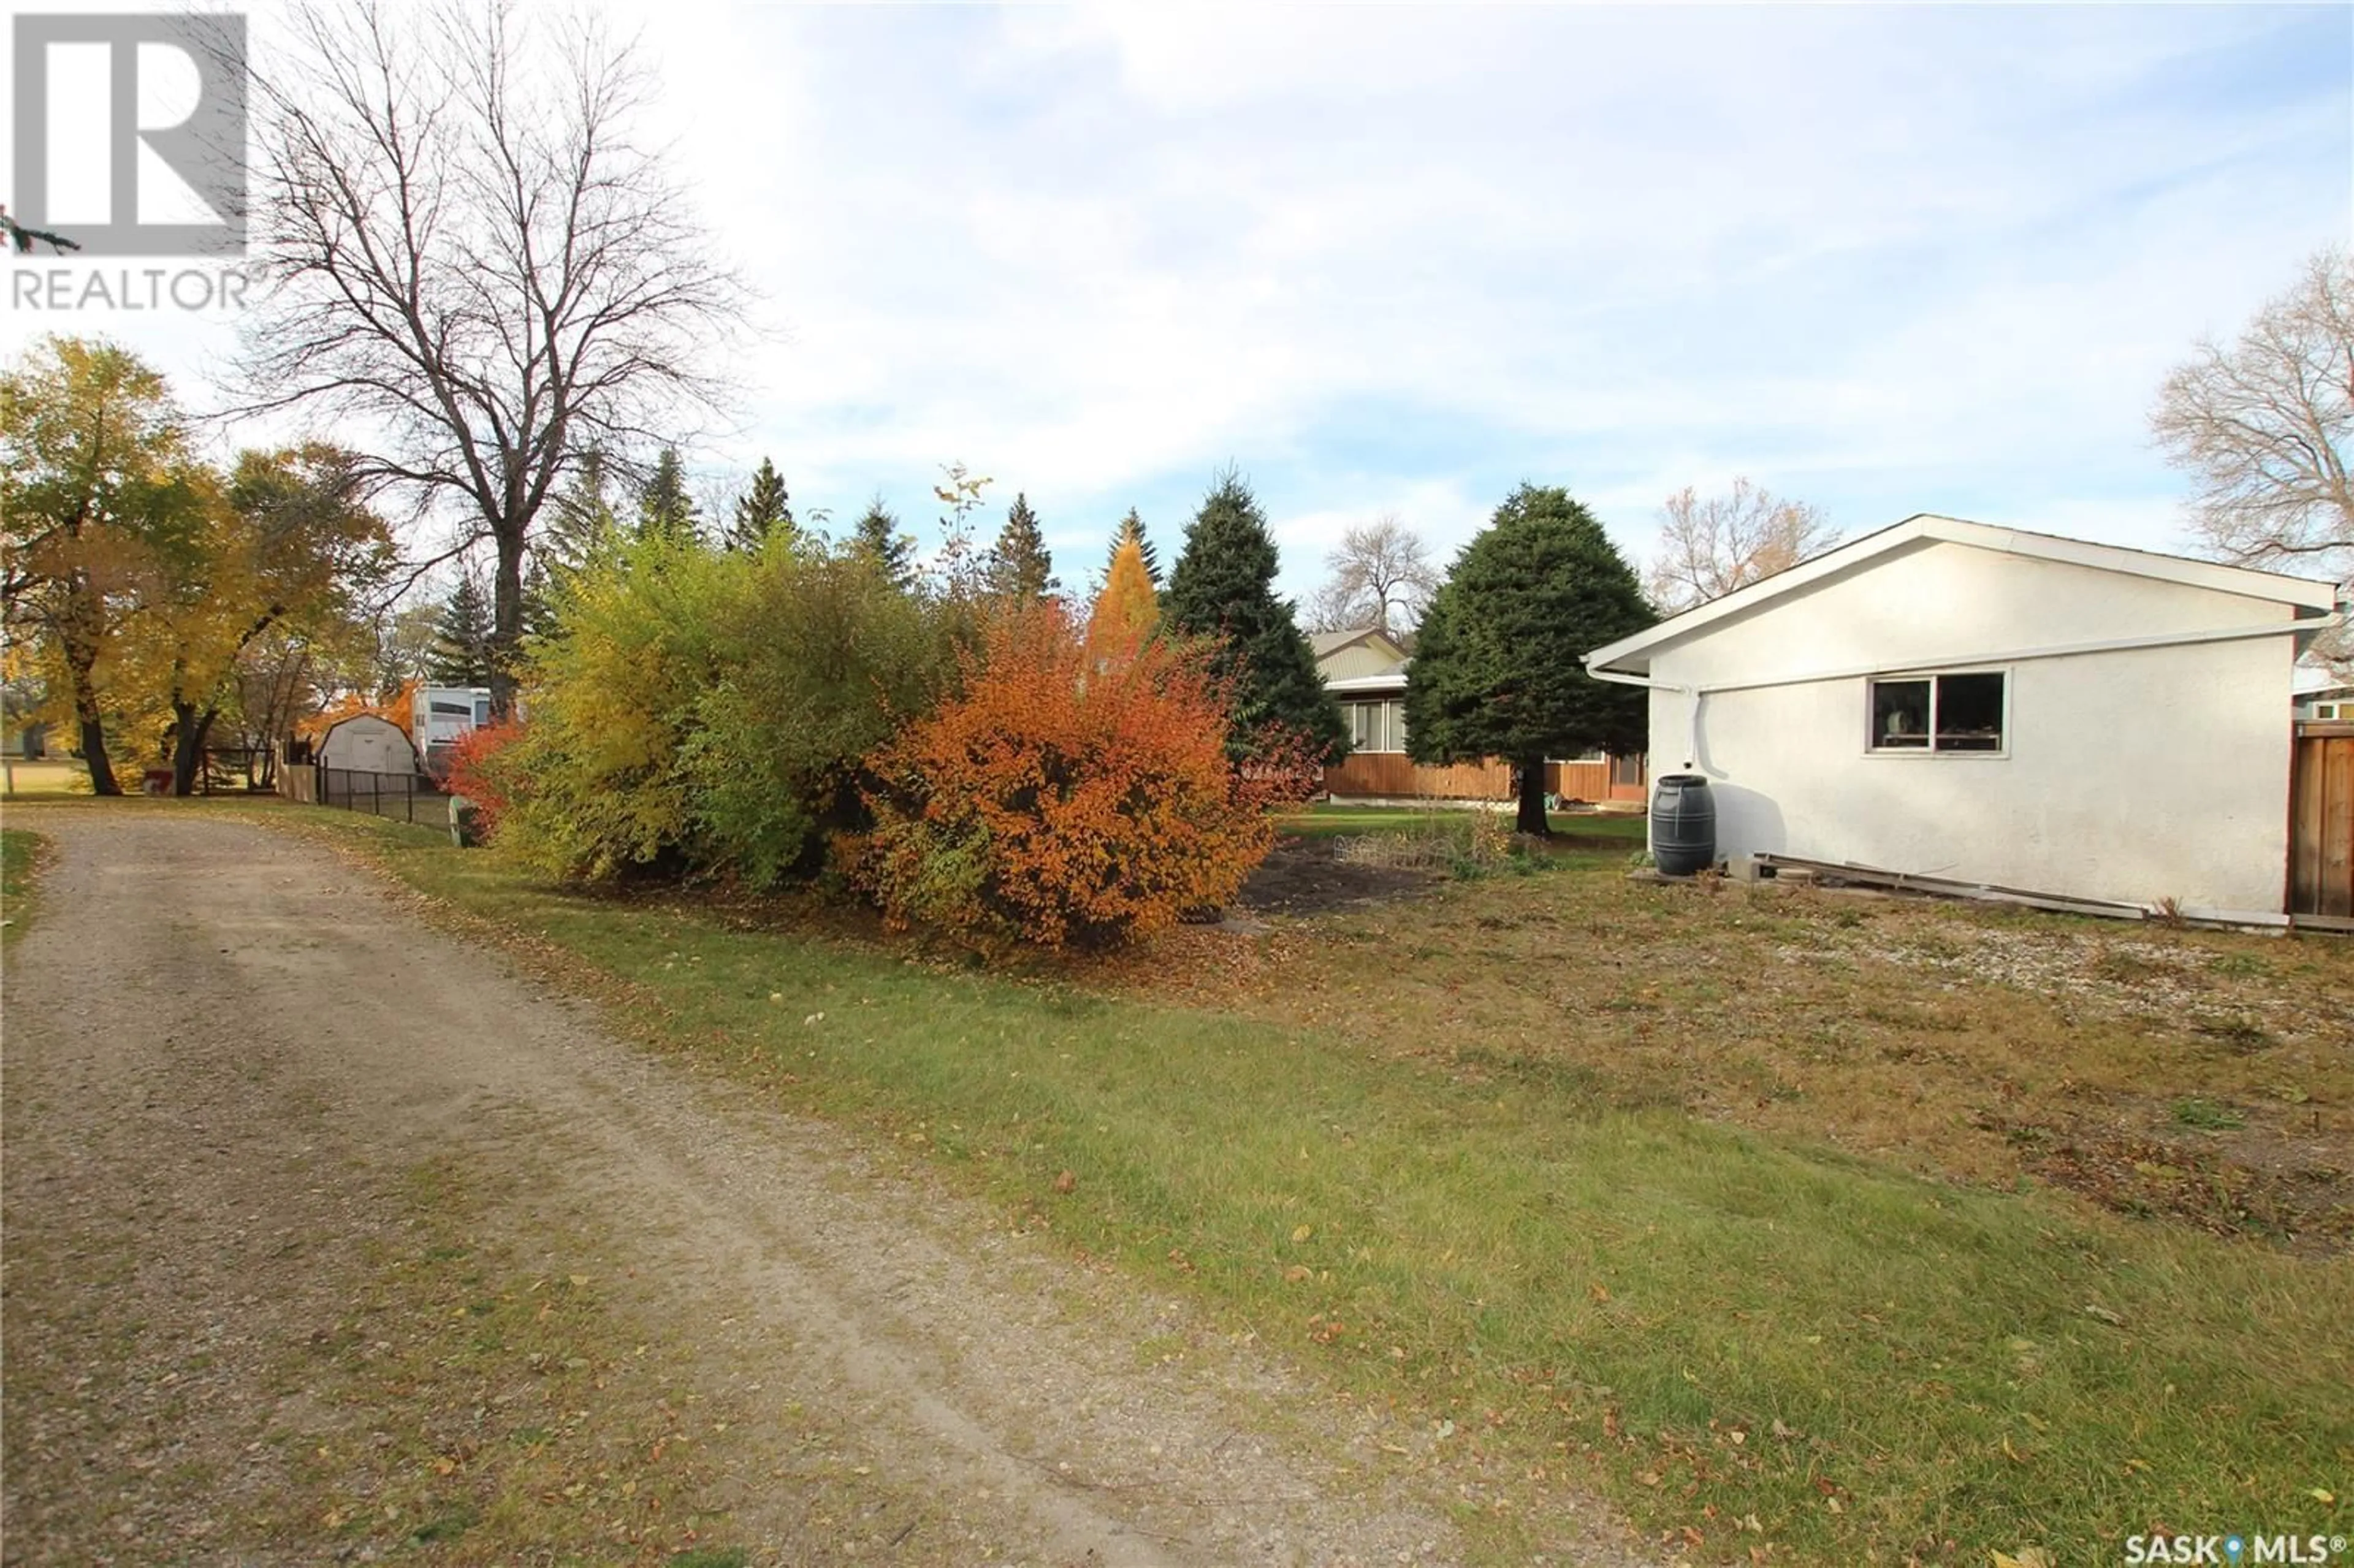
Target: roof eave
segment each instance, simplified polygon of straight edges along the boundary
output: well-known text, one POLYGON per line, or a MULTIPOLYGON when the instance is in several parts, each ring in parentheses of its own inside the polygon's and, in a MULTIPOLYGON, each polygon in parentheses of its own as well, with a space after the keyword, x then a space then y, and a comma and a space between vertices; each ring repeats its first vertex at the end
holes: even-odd
POLYGON ((1590 668, 1648 675, 1648 655, 1637 665, 1633 656, 1832 576, 1925 538, 2156 578, 2291 605, 2303 615, 2327 615, 2335 608, 2336 586, 2310 579, 1972 522, 1932 514, 1919 514, 1674 616, 1644 631, 1588 652, 1582 661, 1590 668))

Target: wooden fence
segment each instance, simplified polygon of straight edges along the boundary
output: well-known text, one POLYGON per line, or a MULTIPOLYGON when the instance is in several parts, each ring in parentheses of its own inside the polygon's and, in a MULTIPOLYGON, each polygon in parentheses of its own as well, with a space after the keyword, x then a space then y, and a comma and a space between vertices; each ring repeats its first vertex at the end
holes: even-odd
MULTIPOLYGON (((1511 767, 1499 760, 1441 767, 1416 765, 1403 753, 1357 752, 1324 770, 1324 784, 1329 794, 1343 798, 1423 799, 1504 801, 1514 799, 1511 767)), ((1642 758, 1622 758, 1591 761, 1546 763, 1546 789, 1564 800, 1642 802, 1649 798, 1642 758)))
POLYGON ((2294 915, 2354 918, 2354 722, 2302 722, 2296 726, 2290 809, 2289 910, 2294 915))

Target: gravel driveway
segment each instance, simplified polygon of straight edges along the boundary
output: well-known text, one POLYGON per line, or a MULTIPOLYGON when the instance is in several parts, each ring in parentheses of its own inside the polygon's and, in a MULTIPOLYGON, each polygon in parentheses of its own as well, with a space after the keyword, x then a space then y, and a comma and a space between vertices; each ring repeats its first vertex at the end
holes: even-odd
POLYGON ((52 843, 31 927, 11 949, 5 975, 5 1562, 518 1561, 516 1534, 599 1506, 587 1559, 664 1562, 688 1540, 727 1546, 713 1562, 1148 1563, 1449 1562, 1462 1552, 1410 1428, 1320 1393, 1191 1313, 871 1156, 842 1131, 755 1107, 692 1064, 618 1043, 594 1012, 425 924, 387 883, 315 842, 242 822, 139 809, 11 812, 52 843), (449 1340, 441 1319, 523 1314, 542 1289, 599 1301, 559 1365, 493 1337, 449 1340), (472 1479, 472 1501, 438 1525, 402 1510, 411 1454, 428 1484, 472 1479), (569 1443, 585 1457, 572 1486, 518 1478, 569 1443), (700 1464, 652 1515, 669 1450, 694 1440, 700 1464), (465 1295, 449 1310, 425 1291, 441 1260, 463 1256, 465 1295), (498 1448, 502 1415, 535 1396, 560 1409, 498 1448), (560 1398, 534 1392, 570 1370, 560 1398), (650 1411, 668 1436, 643 1442, 650 1411))

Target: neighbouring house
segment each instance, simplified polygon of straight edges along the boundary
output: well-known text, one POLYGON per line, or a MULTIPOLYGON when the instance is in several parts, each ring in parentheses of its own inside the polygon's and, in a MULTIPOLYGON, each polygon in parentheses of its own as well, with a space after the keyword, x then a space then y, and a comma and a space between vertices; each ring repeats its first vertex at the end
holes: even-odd
POLYGON ((360 713, 340 719, 326 729, 316 744, 313 758, 320 767, 359 773, 408 777, 418 773, 419 756, 408 735, 393 721, 378 714, 360 713))
POLYGON ((2169 898, 2190 910, 2280 914, 2287 905, 2293 726, 2281 706, 2298 653, 2330 620, 2334 588, 2323 582, 1923 514, 1846 545, 1585 655, 1596 675, 1650 687, 1649 746, 1661 771, 1696 771, 1711 782, 1720 856, 1768 853, 2145 906, 2169 898))
MULTIPOLYGON (((1501 802, 1515 800, 1510 764, 1496 759, 1442 767, 1416 764, 1406 756, 1404 695, 1411 656, 1410 640, 1373 629, 1313 633, 1310 639, 1320 675, 1342 709, 1353 749, 1346 758, 1324 769, 1326 793, 1341 800, 1429 800, 1501 802)), ((1647 797, 1643 758, 1615 758, 1597 752, 1579 759, 1547 762, 1547 790, 1564 801, 1641 803, 1647 797)))
POLYGON ((2292 694, 2296 720, 2309 722, 2354 721, 2354 683, 2326 666, 2300 662, 2294 671, 2292 694))

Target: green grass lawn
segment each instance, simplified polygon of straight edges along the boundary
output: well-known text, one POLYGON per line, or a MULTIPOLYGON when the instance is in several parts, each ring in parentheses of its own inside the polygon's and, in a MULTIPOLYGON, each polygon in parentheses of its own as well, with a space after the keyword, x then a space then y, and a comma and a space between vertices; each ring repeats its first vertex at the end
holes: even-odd
MULTIPOLYGON (((1574 1061, 1476 1072, 1343 1029, 1111 995, 1079 979, 1000 978, 875 942, 792 927, 786 914, 566 895, 424 833, 334 813, 302 813, 322 829, 365 837, 413 885, 588 966, 649 1040, 723 1064, 756 1092, 876 1130, 1023 1218, 1161 1287, 1187 1288, 1229 1323, 1290 1351, 1348 1398, 1387 1402, 1438 1432, 1478 1484, 1464 1495, 1464 1524, 1499 1562, 1543 1544, 1551 1488, 1587 1483, 1702 1560, 1986 1563, 1988 1551, 2042 1546, 2059 1562, 2117 1561, 2126 1535, 2168 1528, 2343 1533, 2354 1505, 2354 1266, 2100 1213, 2060 1192, 2009 1192, 1929 1179, 1796 1134, 1742 1130, 1670 1107, 1637 1108, 1574 1061)), ((1567 903, 1626 885, 1615 871, 1575 868, 1501 885, 1492 896, 1567 903)), ((1378 976, 1382 958, 1354 942, 1328 961, 1378 976)))
MULTIPOLYGON (((60 758, 31 760, 14 759, 5 763, 5 798, 27 800, 68 796, 88 796, 91 790, 86 767, 77 759, 60 758)), ((134 788, 138 781, 134 774, 129 783, 134 788)))
POLYGON ((6 924, 0 927, 10 940, 22 934, 32 913, 33 874, 41 841, 35 832, 16 829, 0 829, 0 916, 6 924))

